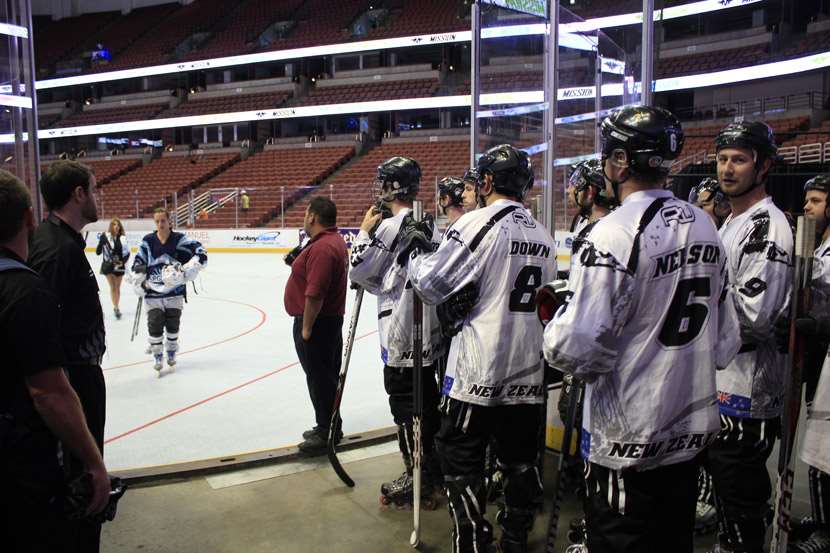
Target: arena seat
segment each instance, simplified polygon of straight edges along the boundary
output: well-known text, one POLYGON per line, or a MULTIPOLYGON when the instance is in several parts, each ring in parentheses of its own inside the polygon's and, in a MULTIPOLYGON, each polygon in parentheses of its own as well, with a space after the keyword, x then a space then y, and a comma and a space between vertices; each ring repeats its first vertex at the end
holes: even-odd
MULTIPOLYGON (((422 171, 421 186, 418 196, 424 203, 424 212, 435 213, 437 180, 447 175, 462 176, 469 166, 469 139, 461 138, 457 140, 430 142, 385 143, 372 149, 363 156, 339 171, 328 180, 325 186, 313 192, 292 206, 285 214, 285 227, 301 227, 304 213, 310 199, 318 195, 332 194, 338 208, 338 227, 358 227, 366 211, 373 201, 373 182, 378 166, 384 161, 396 155, 406 155, 418 161, 422 171)), ((267 226, 278 226, 281 222, 277 219, 270 222, 267 226)))
POLYGON ((249 94, 237 94, 220 97, 200 98, 198 93, 191 95, 187 101, 164 113, 164 117, 173 117, 253 110, 274 108, 283 106, 292 94, 285 92, 260 92, 249 94))
POLYGON ((155 160, 148 164, 127 173, 102 187, 106 213, 123 217, 136 217, 136 201, 140 215, 146 215, 153 208, 161 203, 164 199, 168 199, 168 205, 172 208, 172 194, 177 191, 184 193, 185 189, 199 186, 210 178, 220 173, 239 161, 240 157, 238 153, 222 153, 198 155, 168 155, 155 160))
MULTIPOLYGON (((354 155, 354 147, 349 143, 334 146, 328 145, 310 147, 277 148, 266 150, 252 156, 206 182, 202 189, 221 189, 238 188, 246 191, 250 199, 250 209, 247 213, 240 210, 238 222, 240 227, 255 226, 265 218, 279 217, 283 191, 286 203, 294 201, 306 193, 309 187, 316 187, 354 155)), ((197 221, 197 227, 220 228, 231 228, 237 225, 236 203, 231 202, 210 213, 207 221, 197 221)))
POLYGON ((164 103, 107 109, 103 109, 94 111, 86 111, 72 115, 59 121, 54 124, 55 127, 70 127, 86 125, 111 123, 152 119, 167 108, 168 101, 164 101, 164 103))

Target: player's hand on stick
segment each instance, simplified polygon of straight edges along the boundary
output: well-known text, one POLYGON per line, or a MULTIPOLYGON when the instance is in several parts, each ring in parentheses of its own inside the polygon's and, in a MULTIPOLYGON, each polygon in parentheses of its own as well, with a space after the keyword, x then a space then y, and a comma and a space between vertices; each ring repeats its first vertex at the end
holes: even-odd
POLYGON ((434 229, 434 222, 431 215, 425 214, 421 221, 415 221, 411 214, 407 214, 404 220, 398 236, 399 244, 402 246, 397 258, 397 262, 400 266, 405 264, 413 251, 424 252, 429 251, 433 251, 433 245, 431 240, 434 229))
POLYGON ((541 286, 537 292, 535 300, 537 315, 543 327, 547 325, 561 306, 567 303, 569 296, 567 280, 556 280, 541 286))
POLYGON ((368 209, 360 226, 360 229, 365 232, 371 234, 376 227, 380 222, 382 218, 382 213, 374 205, 368 209))

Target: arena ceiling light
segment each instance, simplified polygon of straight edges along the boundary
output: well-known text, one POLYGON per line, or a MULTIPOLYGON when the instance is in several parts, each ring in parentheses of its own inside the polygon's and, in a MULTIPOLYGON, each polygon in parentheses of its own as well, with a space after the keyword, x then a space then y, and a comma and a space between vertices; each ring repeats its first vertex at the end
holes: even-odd
POLYGON ((20 96, 5 94, 0 94, 0 106, 24 108, 27 109, 32 109, 32 98, 25 96, 20 96))
MULTIPOLYGON (((259 120, 282 119, 331 115, 419 109, 434 109, 456 107, 469 107, 470 95, 404 99, 275 109, 207 115, 156 119, 141 121, 52 129, 40 131, 40 139, 128 132, 142 130, 194 126, 216 125, 259 120)), ((661 79, 655 81, 655 92, 661 92, 735 83, 781 76, 822 69, 830 67, 830 51, 794 59, 711 73, 661 79)), ((481 105, 537 104, 544 102, 543 91, 531 91, 485 94, 481 97, 481 105)), ((595 87, 574 87, 559 90, 558 95, 560 100, 595 97, 595 87)), ((624 83, 603 84, 602 96, 622 96, 624 83)), ((14 143, 14 134, 0 135, 0 143, 14 143)), ((571 122, 579 120, 564 118, 556 122, 571 122)), ((539 111, 537 106, 530 111, 539 111)))
MULTIPOLYGON (((183 62, 68 77, 62 77, 38 81, 35 86, 37 90, 159 75, 172 74, 197 70, 216 69, 235 66, 312 57, 353 53, 383 49, 393 49, 433 44, 467 42, 471 40, 471 31, 460 31, 448 33, 403 37, 337 44, 224 57, 188 62, 183 62)), ((560 25, 560 45, 571 49, 589 50, 595 47, 597 38, 580 35, 601 28, 608 28, 642 23, 641 11, 627 14, 560 25)), ((665 20, 694 15, 758 3, 763 0, 704 0, 680 6, 655 11, 655 18, 665 20)), ((544 24, 493 27, 482 29, 482 38, 494 38, 541 34, 546 31, 544 24)))
POLYGON ((20 26, 6 23, 0 23, 0 34, 22 38, 29 38, 28 28, 20 26))

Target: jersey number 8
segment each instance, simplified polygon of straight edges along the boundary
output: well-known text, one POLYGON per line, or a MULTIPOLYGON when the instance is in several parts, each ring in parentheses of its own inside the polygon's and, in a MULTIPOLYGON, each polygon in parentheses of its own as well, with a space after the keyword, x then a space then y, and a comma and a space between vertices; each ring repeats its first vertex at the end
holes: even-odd
POLYGON ((542 275, 542 268, 538 266, 528 265, 520 270, 514 283, 514 287, 511 292, 509 298, 509 310, 513 312, 534 312, 536 292, 541 283, 542 275))

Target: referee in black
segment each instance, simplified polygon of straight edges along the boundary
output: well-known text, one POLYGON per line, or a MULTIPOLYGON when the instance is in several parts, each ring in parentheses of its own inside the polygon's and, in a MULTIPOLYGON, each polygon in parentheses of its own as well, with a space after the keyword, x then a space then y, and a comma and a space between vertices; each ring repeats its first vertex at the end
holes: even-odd
MULTIPOLYGON (((85 225, 97 221, 98 217, 94 193, 96 181, 89 168, 75 161, 60 160, 50 165, 40 182, 41 194, 51 214, 37 228, 30 243, 29 264, 47 283, 57 297, 60 316, 61 340, 67 375, 80 400, 89 428, 102 455, 104 434, 106 399, 105 383, 100 364, 105 350, 105 327, 96 278, 84 252, 85 244, 81 231, 85 225)), ((81 520, 77 525, 77 548, 68 550, 86 553, 98 553, 100 540, 100 525, 81 520)), ((83 473, 83 462, 70 455, 67 461, 70 475, 83 473)))
POLYGON ((58 439, 83 463, 84 469, 92 475, 94 493, 89 512, 99 512, 107 503, 110 484, 101 455, 87 427, 79 400, 61 369, 64 357, 60 334, 57 300, 47 285, 25 262, 28 255, 28 236, 35 226, 29 190, 10 172, 0 170, 0 348, 6 361, 0 374, 0 550, 13 553, 36 553, 76 551, 67 546, 73 532, 56 516, 49 502, 58 492, 63 479, 57 449, 58 439))

